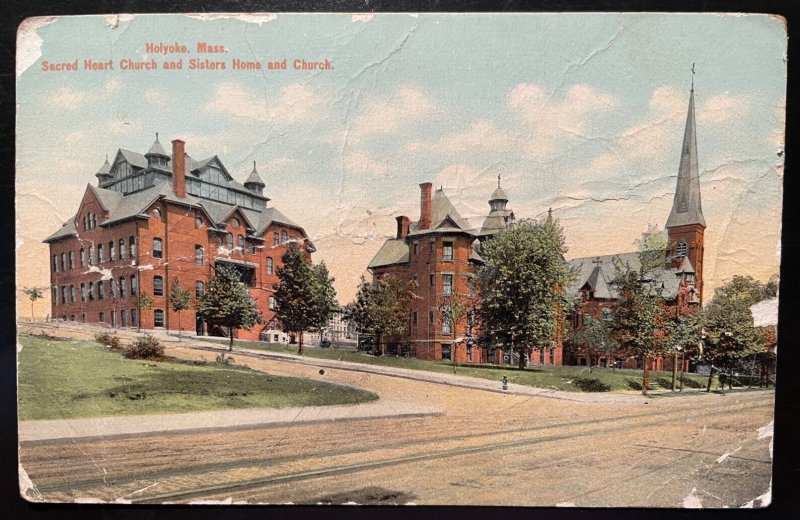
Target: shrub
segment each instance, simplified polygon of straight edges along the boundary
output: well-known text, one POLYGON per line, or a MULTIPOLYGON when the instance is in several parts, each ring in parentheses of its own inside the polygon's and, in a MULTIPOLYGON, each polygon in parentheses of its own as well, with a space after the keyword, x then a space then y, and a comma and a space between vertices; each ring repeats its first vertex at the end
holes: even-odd
POLYGON ((605 392, 610 391, 611 387, 607 384, 599 380, 594 378, 590 378, 578 377, 571 382, 583 392, 605 392))
POLYGON ((159 359, 163 357, 164 353, 164 347, 160 345, 157 339, 149 335, 145 335, 145 336, 137 338, 133 344, 125 348, 123 352, 123 357, 130 359, 159 359))
POLYGON ((108 347, 114 351, 121 351, 121 346, 119 337, 115 334, 103 333, 99 333, 95 335, 95 340, 99 343, 108 347))

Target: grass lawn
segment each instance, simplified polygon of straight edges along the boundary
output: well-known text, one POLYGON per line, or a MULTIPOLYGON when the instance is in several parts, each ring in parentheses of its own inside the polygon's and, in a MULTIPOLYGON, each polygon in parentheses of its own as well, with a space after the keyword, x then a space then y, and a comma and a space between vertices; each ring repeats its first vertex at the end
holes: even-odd
MULTIPOLYGON (((536 387, 578 392, 617 391, 641 391, 642 370, 623 370, 595 369, 590 373, 586 367, 550 367, 530 366, 522 372, 515 367, 457 365, 447 362, 438 362, 391 356, 373 356, 365 353, 328 348, 304 348, 304 357, 341 360, 365 364, 388 366, 443 373, 454 373, 460 375, 501 381, 504 375, 512 383, 536 387)), ((234 341, 234 345, 240 348, 297 354, 297 345, 291 345, 234 341)), ((650 389, 655 391, 670 390, 672 372, 650 372, 650 389)), ((695 374, 684 374, 684 389, 692 389, 705 388, 707 377, 695 374)), ((712 388, 716 389, 716 377, 712 388)))
POLYGON ((254 407, 291 407, 352 404, 376 400, 378 395, 353 388, 305 379, 275 376, 243 368, 221 366, 214 363, 202 365, 167 360, 158 362, 126 359, 93 341, 66 340, 62 341, 20 336, 18 341, 23 345, 18 364, 19 420, 69 418, 118 415, 172 413, 254 407))

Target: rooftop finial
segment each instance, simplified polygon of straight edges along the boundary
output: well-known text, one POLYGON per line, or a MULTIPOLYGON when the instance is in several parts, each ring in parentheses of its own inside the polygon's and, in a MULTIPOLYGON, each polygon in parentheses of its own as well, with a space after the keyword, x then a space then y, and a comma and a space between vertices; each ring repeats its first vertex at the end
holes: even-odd
POLYGON ((500 188, 500 184, 501 176, 499 173, 497 177, 498 184, 498 188, 500 188))
POLYGON ((157 131, 156 133, 156 141, 160 140, 159 139, 159 135, 157 131))
POLYGON ((695 63, 693 62, 691 70, 692 74, 691 86, 691 90, 693 93, 693 83, 695 72, 695 63))

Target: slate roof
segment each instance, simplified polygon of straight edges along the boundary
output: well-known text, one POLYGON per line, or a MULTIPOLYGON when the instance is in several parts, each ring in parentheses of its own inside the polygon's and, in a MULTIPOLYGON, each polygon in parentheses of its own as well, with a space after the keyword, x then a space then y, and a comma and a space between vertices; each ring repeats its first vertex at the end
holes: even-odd
POLYGON ((387 266, 409 262, 409 248, 404 239, 388 239, 383 245, 373 258, 368 265, 368 269, 387 266))
MULTIPOLYGON (((595 293, 595 298, 617 299, 618 295, 612 283, 616 275, 615 264, 620 261, 622 265, 629 264, 632 269, 639 269, 641 265, 638 251, 626 253, 578 258, 567 261, 569 265, 577 270, 577 276, 574 282, 567 290, 567 298, 577 297, 583 287, 587 284, 595 293), (596 259, 601 261, 599 266, 595 263, 596 259)), ((656 271, 653 278, 664 287, 663 296, 668 299, 673 299, 678 295, 680 281, 677 275, 680 269, 664 267, 656 271)))
POLYGON ((72 218, 63 224, 61 228, 54 233, 47 237, 43 242, 47 243, 56 241, 65 238, 76 236, 78 236, 78 234, 74 218, 72 218))
POLYGON ((141 168, 146 168, 148 164, 146 157, 136 152, 120 148, 119 152, 128 163, 134 166, 141 168))
POLYGON ((479 235, 493 235, 507 227, 507 220, 513 215, 513 211, 508 209, 504 210, 492 210, 484 221, 480 230, 479 235))
POLYGON ((145 156, 150 155, 159 155, 169 157, 162 146, 157 137, 156 139, 151 147, 145 156))
POLYGON ((671 227, 695 224, 706 225, 702 211, 701 202, 696 133, 694 101, 694 91, 692 88, 690 97, 676 188, 672 208, 665 227, 671 227))
POLYGON ((418 229, 418 221, 411 222, 409 226, 409 236, 419 235, 433 233, 447 233, 460 232, 473 233, 469 223, 462 217, 441 188, 438 188, 435 192, 432 198, 432 223, 430 228, 423 230, 418 229))
POLYGON ((257 172, 255 162, 254 163, 252 171, 244 183, 245 187, 249 184, 255 184, 264 187, 265 185, 263 181, 257 172))

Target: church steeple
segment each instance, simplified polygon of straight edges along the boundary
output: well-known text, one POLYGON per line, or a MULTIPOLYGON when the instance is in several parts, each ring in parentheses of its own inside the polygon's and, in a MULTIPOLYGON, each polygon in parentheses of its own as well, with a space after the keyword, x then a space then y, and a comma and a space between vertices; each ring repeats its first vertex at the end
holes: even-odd
POLYGON ((665 227, 672 227, 696 224, 706 227, 706 225, 702 211, 696 137, 694 90, 692 85, 690 96, 677 182, 672 209, 665 227))

